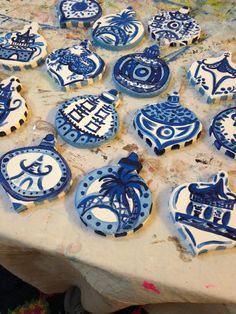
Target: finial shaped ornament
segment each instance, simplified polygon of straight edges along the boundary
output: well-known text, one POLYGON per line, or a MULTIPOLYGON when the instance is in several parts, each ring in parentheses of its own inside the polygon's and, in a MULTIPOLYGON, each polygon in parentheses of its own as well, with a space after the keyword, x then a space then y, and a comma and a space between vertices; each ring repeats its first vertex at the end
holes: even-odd
POLYGON ((140 162, 136 153, 132 152, 128 157, 122 158, 116 166, 108 166, 93 171, 87 174, 78 186, 75 199, 75 206, 82 222, 96 233, 104 236, 108 235, 118 237, 126 236, 128 233, 135 232, 141 228, 151 213, 152 203, 151 193, 145 182, 138 174, 142 167, 140 162))
POLYGON ((46 58, 47 52, 47 44, 45 39, 38 32, 39 25, 34 21, 32 24, 26 26, 20 31, 9 32, 4 35, 0 37, 0 63, 3 68, 8 70, 12 70, 19 71, 23 69, 27 69, 34 68, 42 64, 46 58))
POLYGON ((0 183, 8 195, 12 203, 14 210, 18 213, 31 207, 38 203, 42 203, 57 198, 62 198, 69 189, 72 183, 71 172, 68 165, 63 157, 59 154, 55 148, 55 137, 51 134, 47 134, 38 146, 32 146, 19 148, 12 150, 5 154, 0 159, 0 183))
POLYGON ((227 248, 235 247, 236 243, 236 194, 230 190, 228 175, 226 172, 222 171, 215 175, 212 182, 199 182, 180 185, 172 192, 169 203, 170 212, 173 222, 177 228, 181 239, 188 251, 195 255, 207 252, 211 250, 223 250, 227 248))

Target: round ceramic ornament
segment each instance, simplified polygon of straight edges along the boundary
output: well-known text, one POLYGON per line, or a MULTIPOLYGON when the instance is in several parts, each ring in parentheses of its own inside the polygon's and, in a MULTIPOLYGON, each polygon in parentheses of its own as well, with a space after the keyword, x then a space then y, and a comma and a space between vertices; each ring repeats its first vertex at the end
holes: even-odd
POLYGON ((60 85, 61 89, 66 90, 87 85, 101 79, 105 70, 105 64, 101 57, 89 49, 90 44, 88 40, 84 40, 79 44, 68 48, 64 48, 56 50, 50 54, 48 56, 46 60, 47 69, 51 77, 60 85))
POLYGON ((16 77, 12 76, 0 82, 0 137, 8 135, 21 127, 26 120, 28 115, 28 110, 25 99, 20 95, 20 93, 22 86, 19 79, 16 77))
POLYGON ((166 88, 169 81, 170 75, 170 71, 168 66, 166 62, 159 57, 159 48, 157 45, 153 45, 153 46, 146 48, 143 53, 135 53, 123 56, 116 63, 113 70, 113 79, 118 89, 125 93, 129 94, 130 96, 141 97, 152 97, 159 94, 166 88))
POLYGON ((119 126, 118 119, 118 115, 115 109, 119 102, 119 96, 117 90, 109 90, 97 96, 93 95, 79 96, 73 98, 63 103, 59 108, 56 115, 55 123, 58 133, 65 141, 74 146, 82 148, 89 148, 98 146, 106 142, 115 136, 119 126))
POLYGON ((195 42, 199 39, 201 30, 200 26, 189 14, 189 7, 183 7, 176 11, 165 11, 161 10, 154 16, 149 20, 148 25, 148 31, 153 39, 161 46, 183 46, 188 45, 195 42))
POLYGON ((34 204, 54 199, 63 197, 70 187, 72 183, 71 176, 71 172, 64 158, 59 154, 55 148, 55 140, 53 134, 48 134, 41 142, 38 146, 23 147, 12 150, 5 154, 0 159, 0 181, 2 186, 8 195, 16 212, 20 212, 34 205, 34 204))
POLYGON ((57 9, 59 20, 60 25, 62 28, 71 27, 77 27, 80 25, 87 27, 91 26, 97 19, 101 17, 102 13, 101 7, 98 1, 94 0, 60 0, 58 4, 57 9))
POLYGON ((128 7, 127 9, 123 10, 119 13, 112 15, 107 15, 102 17, 94 23, 92 31, 92 36, 95 43, 96 44, 104 48, 114 50, 120 50, 129 48, 133 47, 139 43, 142 39, 144 34, 144 28, 141 22, 134 18, 136 14, 132 7, 128 7))
POLYGON ((202 129, 202 124, 193 112, 183 106, 179 102, 179 94, 175 92, 169 96, 165 102, 148 105, 137 111, 134 117, 133 124, 136 131, 140 138, 153 150, 155 154, 160 155, 164 154, 168 150, 178 149, 191 144, 200 137, 202 129))
POLYGON ((210 135, 213 140, 214 145, 218 150, 222 150, 226 156, 230 157, 234 159, 236 158, 236 107, 232 107, 223 111, 216 115, 211 124, 209 131, 210 135))
POLYGON ((226 52, 219 57, 213 58, 207 58, 196 61, 192 64, 188 72, 188 77, 191 85, 195 87, 206 99, 209 104, 232 99, 236 99, 236 64, 231 61, 231 52, 226 52))
POLYGON ((24 27, 22 31, 9 32, 4 35, 0 37, 0 63, 5 69, 18 71, 24 68, 28 69, 36 67, 44 62, 47 54, 47 44, 43 36, 38 33, 38 29, 39 27, 37 23, 33 22, 33 23, 24 27))
POLYGON ((134 232, 141 228, 151 213, 152 201, 151 193, 145 182, 138 174, 142 167, 139 161, 136 153, 132 153, 126 158, 122 158, 119 162, 117 166, 109 166, 92 171, 80 182, 76 192, 75 205, 80 218, 84 224, 92 229, 98 234, 105 236, 110 235, 117 237, 126 236, 129 232, 134 232))
POLYGON ((187 250, 191 252, 194 255, 204 253, 210 250, 216 250, 220 251, 232 247, 236 247, 236 194, 231 191, 229 187, 229 181, 228 174, 222 170, 215 175, 212 182, 197 182, 188 184, 184 184, 175 188, 171 195, 169 204, 171 216, 179 232, 181 239, 186 246, 187 250))

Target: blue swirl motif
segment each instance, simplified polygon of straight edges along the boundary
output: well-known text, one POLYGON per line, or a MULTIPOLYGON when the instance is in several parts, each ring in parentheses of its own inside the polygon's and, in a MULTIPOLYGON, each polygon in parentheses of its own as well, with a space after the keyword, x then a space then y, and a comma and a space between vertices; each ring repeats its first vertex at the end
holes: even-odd
POLYGON ((173 146, 176 144, 188 142, 198 135, 201 129, 201 124, 200 122, 193 112, 182 106, 178 103, 174 103, 170 101, 171 95, 166 102, 146 106, 145 108, 138 111, 134 119, 134 123, 137 130, 140 135, 140 133, 144 136, 149 139, 149 141, 153 142, 158 151, 160 151, 168 147, 173 146))
POLYGON ((3 37, 0 38, 0 59, 18 62, 28 62, 35 59, 41 55, 42 51, 42 47, 45 45, 43 41, 40 40, 41 36, 32 32, 32 27, 30 26, 26 32, 12 32, 8 33, 3 37))
POLYGON ((63 66, 67 66, 71 73, 70 75, 66 77, 66 80, 75 81, 80 81, 95 77, 101 73, 104 67, 104 62, 98 55, 88 49, 88 40, 81 42, 79 46, 75 45, 69 48, 59 49, 51 53, 47 58, 46 63, 47 63, 49 72, 52 72, 60 81, 61 85, 65 84, 63 76, 63 70, 61 74, 59 73, 63 68, 63 66), (91 58, 95 56, 95 60, 91 58), (74 50, 74 52, 71 51, 74 50))
POLYGON ((148 27, 149 31, 153 36, 161 44, 166 40, 172 43, 173 42, 181 40, 187 40, 195 36, 198 36, 200 31, 200 27, 193 18, 192 18, 186 13, 182 13, 179 11, 159 11, 149 22, 148 27))
POLYGON ((197 65, 196 70, 192 73, 195 80, 196 84, 201 86, 205 90, 209 92, 211 96, 218 95, 223 95, 236 94, 236 84, 231 86, 227 86, 227 79, 236 79, 236 68, 233 67, 230 61, 231 54, 227 52, 216 62, 210 62, 211 58, 197 61, 197 65), (207 83, 204 72, 211 74, 211 81, 207 83), (226 74, 222 78, 222 73, 226 74))
MULTIPOLYGON (((224 172, 219 172, 214 177, 212 183, 192 183, 186 186, 181 186, 174 192, 175 194, 172 198, 172 207, 175 211, 175 220, 181 224, 196 228, 200 230, 222 236, 235 241, 236 239, 236 230, 233 217, 236 203, 236 196, 229 188, 228 174, 224 172), (188 189, 189 195, 189 201, 184 209, 183 205, 183 200, 181 203, 182 194, 186 195, 186 189, 188 189)), ((212 243, 211 242, 195 243, 195 246, 201 247, 212 243)), ((192 228, 189 233, 194 241, 194 232, 192 228)), ((229 244, 232 242, 227 242, 225 244, 229 244)), ((224 242, 220 243, 224 245, 224 242)))
POLYGON ((225 110, 219 113, 214 119, 211 128, 211 132, 213 132, 214 136, 221 145, 228 149, 232 152, 236 154, 236 107, 232 107, 225 110), (229 132, 229 129, 231 129, 231 132, 229 132))
POLYGON ((105 19, 104 24, 107 23, 108 25, 103 26, 103 22, 98 21, 96 26, 92 32, 92 36, 97 38, 107 45, 114 46, 125 45, 132 41, 137 35, 139 31, 141 23, 135 19, 135 13, 132 8, 127 8, 127 9, 118 14, 114 15, 110 15, 104 18, 105 19))
POLYGON ((110 97, 113 97, 112 102, 105 98, 100 96, 78 97, 73 98, 63 104, 58 111, 56 117, 56 126, 62 136, 76 146, 85 146, 92 147, 98 145, 111 138, 116 134, 118 127, 118 116, 114 106, 115 99, 117 92, 111 89, 110 97))
MULTIPOLYGON (((116 217, 116 222, 109 222, 108 226, 104 220, 104 227, 112 230, 114 234, 120 234, 125 233, 138 227, 139 219, 143 216, 142 212, 145 208, 149 211, 151 205, 150 196, 150 192, 147 186, 141 177, 136 173, 141 170, 141 166, 135 153, 131 153, 127 158, 122 158, 119 163, 119 167, 103 168, 97 172, 102 174, 97 178, 101 184, 100 190, 84 197, 78 201, 77 208, 80 213, 81 219, 85 222, 91 219, 90 216, 93 216, 93 209, 96 208, 104 209, 113 213, 116 217), (146 199, 146 203, 142 202, 146 199)), ((100 226, 103 222, 100 220, 95 226, 100 226)))

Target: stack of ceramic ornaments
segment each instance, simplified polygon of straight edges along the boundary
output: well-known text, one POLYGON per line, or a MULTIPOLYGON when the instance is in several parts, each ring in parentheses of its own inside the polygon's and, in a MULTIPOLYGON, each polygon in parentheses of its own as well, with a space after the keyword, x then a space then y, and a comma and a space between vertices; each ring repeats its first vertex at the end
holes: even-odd
MULTIPOLYGON (((60 0, 56 7, 61 28, 88 28, 87 33, 89 38, 68 47, 62 47, 52 52, 47 56, 47 43, 38 30, 38 24, 34 22, 25 26, 23 30, 8 32, 0 38, 0 63, 5 70, 28 70, 41 65, 45 60, 48 73, 62 90, 79 89, 78 96, 67 100, 59 106, 55 116, 55 128, 62 139, 70 146, 87 149, 97 147, 114 138, 119 130, 119 119, 117 111, 121 92, 130 96, 144 98, 157 96, 166 89, 170 80, 170 72, 169 63, 177 58, 184 47, 177 50, 171 47, 187 46, 195 43, 200 39, 201 27, 189 14, 189 8, 183 7, 176 11, 159 10, 156 15, 150 18, 146 26, 140 21, 131 6, 109 15, 103 15, 102 4, 94 0, 60 0), (150 35, 150 45, 124 55, 114 62, 112 77, 116 89, 103 89, 99 95, 83 95, 83 87, 101 80, 106 70, 106 63, 95 51, 95 46, 113 51, 131 49, 143 42, 145 27, 150 35), (160 58, 162 46, 174 50, 167 56, 160 58)), ((138 155, 132 151, 129 156, 124 156, 114 165, 108 165, 100 169, 93 169, 80 181, 75 194, 75 207, 82 222, 100 235, 120 237, 139 230, 150 216, 152 207, 152 197, 151 192, 144 180, 139 174, 142 168, 138 155)), ((223 170, 216 174, 210 183, 196 182, 182 185, 174 189, 169 202, 170 214, 186 245, 193 255, 215 249, 236 246, 236 231, 234 227, 236 203, 236 195, 230 190, 227 172, 223 170)), ((47 201, 64 196, 71 188, 72 176, 68 163, 56 149, 55 136, 48 133, 39 145, 19 148, 7 152, 0 158, 0 182, 12 201, 13 208, 18 213, 38 203, 47 202, 47 207, 52 205, 47 201)), ((161 98, 136 111, 133 117, 133 126, 142 143, 153 153, 160 156, 171 150, 189 146, 200 137, 203 125, 195 113, 180 103, 181 97, 178 90, 173 90, 166 99, 161 98)), ((190 84, 199 90, 203 100, 210 104, 222 101, 236 99, 236 66, 231 60, 230 52, 223 53, 216 51, 215 56, 195 61, 188 70, 188 77, 190 84)), ((7 136, 21 127, 28 118, 28 106, 20 93, 22 87, 19 78, 12 76, 0 82, 0 137, 7 136)), ((217 150, 223 150, 227 158, 236 158, 236 107, 229 106, 227 109, 217 114, 210 125, 209 133, 217 150)))

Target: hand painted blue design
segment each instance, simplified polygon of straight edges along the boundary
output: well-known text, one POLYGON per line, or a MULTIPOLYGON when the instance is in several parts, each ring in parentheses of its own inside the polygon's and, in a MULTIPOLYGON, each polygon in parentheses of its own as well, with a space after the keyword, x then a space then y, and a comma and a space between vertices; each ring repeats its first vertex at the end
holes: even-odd
POLYGON ((0 181, 4 189, 11 198, 15 210, 19 212, 27 208, 27 203, 32 203, 42 202, 47 199, 51 199, 56 198, 59 194, 68 190, 71 184, 71 172, 65 160, 54 148, 55 144, 54 136, 52 134, 48 134, 41 142, 39 146, 33 146, 15 149, 2 156, 0 160, 0 181), (18 157, 22 155, 22 160, 18 157))
POLYGON ((195 42, 199 38, 200 34, 200 28, 199 24, 197 24, 195 20, 188 15, 190 8, 184 7, 177 11, 160 11, 153 17, 149 20, 148 25, 148 30, 152 38, 157 41, 159 45, 166 45, 175 46, 179 44, 184 45, 195 42))
POLYGON ((75 45, 71 47, 57 50, 53 52, 47 57, 46 62, 49 73, 55 76, 61 86, 64 86, 78 82, 86 81, 91 78, 93 79, 102 73, 104 69, 105 65, 104 61, 95 53, 89 49, 89 44, 88 40, 83 40, 79 45, 75 45), (68 77, 63 74, 63 66, 66 66, 71 73, 68 77), (69 83, 65 83, 65 79, 69 79, 69 83))
POLYGON ((97 96, 93 95, 75 97, 61 105, 56 115, 55 124, 59 134, 65 141, 74 146, 82 148, 95 147, 103 144, 115 136, 119 126, 118 116, 115 107, 118 101, 118 92, 115 90, 110 90, 97 96))
POLYGON ((179 96, 176 92, 168 97, 167 101, 147 106, 137 111, 133 121, 135 129, 140 137, 151 147, 152 147, 157 155, 162 155, 167 148, 175 149, 180 147, 181 143, 186 146, 192 143, 195 138, 199 138, 202 127, 201 123, 194 113, 188 109, 182 106, 179 102, 179 96))
POLYGON ((230 156, 228 157, 235 158, 236 156, 236 107, 232 107, 223 111, 216 115, 211 124, 209 131, 211 137, 213 138, 215 147, 219 150, 222 149, 226 150, 225 151, 225 155, 230 156))
POLYGON ((41 46, 45 45, 44 44, 44 43, 36 41, 37 35, 31 33, 31 27, 29 27, 27 31, 23 33, 22 32, 10 33, 6 34, 4 39, 3 40, 0 44, 0 59, 5 60, 17 61, 24 62, 29 62, 29 61, 34 59, 39 55, 40 55, 42 51, 41 46))
POLYGON ((102 14, 102 10, 101 7, 97 1, 93 0, 61 0, 58 6, 58 10, 59 20, 62 27, 68 22, 72 22, 73 24, 78 23, 84 23, 89 25, 93 22, 100 18, 102 14))
MULTIPOLYGON (((189 198, 189 202, 186 208, 181 209, 181 212, 175 212, 175 220, 180 223, 186 225, 211 233, 217 234, 236 241, 236 229, 234 223, 234 218, 232 217, 236 202, 236 195, 228 188, 228 175, 224 172, 219 172, 214 178, 212 183, 193 183, 188 186, 187 187, 190 193, 189 198)), ((182 197, 182 192, 178 196, 175 200, 174 208, 180 197, 182 197)))
POLYGON ((12 92, 15 90, 20 91, 21 89, 21 85, 19 79, 12 77, 8 84, 6 85, 3 83, 0 84, 0 126, 1 126, 5 123, 6 123, 7 118, 11 111, 13 111, 17 109, 22 105, 22 101, 20 99, 16 99, 12 102, 14 106, 11 106, 12 96, 12 92), (13 82, 14 84, 16 86, 13 86, 13 82))
POLYGON ((92 31, 92 36, 95 42, 105 48, 112 49, 125 48, 132 44, 137 44, 142 39, 144 31, 141 22, 135 19, 135 13, 132 7, 128 7, 128 8, 115 15, 110 15, 103 17, 97 21, 95 26, 92 31), (138 36, 137 41, 133 42, 137 36, 140 31, 140 36, 138 36))
POLYGON ((170 73, 169 68, 166 62, 159 58, 159 48, 156 44, 150 47, 145 49, 143 53, 136 53, 127 55, 120 58, 116 63, 113 70, 113 79, 118 88, 122 91, 132 96, 143 97, 152 97, 162 92, 166 87, 169 81, 170 73))
POLYGON ((119 162, 118 166, 107 167, 96 170, 88 174, 81 182, 78 187, 76 195, 75 203, 81 219, 83 223, 92 228, 97 234, 106 235, 125 236, 128 232, 138 230, 150 214, 152 201, 151 200, 151 193, 144 181, 138 174, 142 167, 135 153, 131 153, 127 158, 122 158, 119 162), (110 220, 102 217, 105 212, 113 218, 110 220), (99 187, 94 183, 99 181, 99 187), (99 218, 99 211, 101 213, 99 218))

